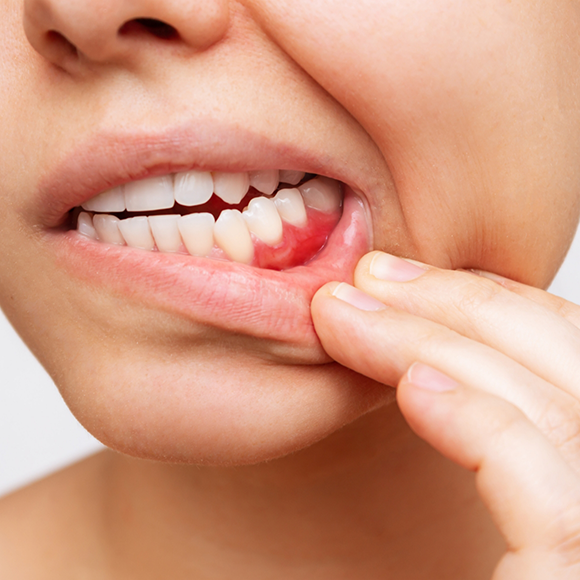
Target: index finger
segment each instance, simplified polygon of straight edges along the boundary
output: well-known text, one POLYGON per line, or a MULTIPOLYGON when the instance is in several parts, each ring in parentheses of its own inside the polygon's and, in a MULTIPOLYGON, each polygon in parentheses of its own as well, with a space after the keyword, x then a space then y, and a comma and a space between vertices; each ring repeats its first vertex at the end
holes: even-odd
MULTIPOLYGON (((361 258, 355 273, 355 286, 387 305, 446 327, 464 336, 489 347, 521 365, 548 383, 580 399, 580 387, 577 380, 580 375, 580 329, 555 313, 551 308, 543 306, 485 278, 463 271, 452 271, 412 262, 381 252, 374 252, 361 258)), ((550 299, 544 298, 544 302, 550 303, 550 299)))
POLYGON ((523 284, 496 274, 480 270, 470 270, 470 272, 493 281, 510 291, 535 303, 544 307, 565 319, 580 329, 580 306, 563 298, 541 289, 523 284))

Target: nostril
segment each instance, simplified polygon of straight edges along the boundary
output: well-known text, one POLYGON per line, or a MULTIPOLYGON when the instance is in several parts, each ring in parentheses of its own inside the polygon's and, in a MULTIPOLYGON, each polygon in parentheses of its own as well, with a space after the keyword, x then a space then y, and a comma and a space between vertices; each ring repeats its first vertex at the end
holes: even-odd
POLYGON ((144 32, 148 33, 158 38, 168 40, 173 40, 179 38, 179 34, 174 27, 159 20, 148 18, 138 18, 126 22, 119 30, 119 34, 122 35, 138 34, 144 32))
POLYGON ((53 30, 49 30, 46 34, 46 38, 47 42, 51 45, 62 55, 77 57, 78 53, 77 49, 74 44, 69 41, 66 37, 57 31, 53 30))

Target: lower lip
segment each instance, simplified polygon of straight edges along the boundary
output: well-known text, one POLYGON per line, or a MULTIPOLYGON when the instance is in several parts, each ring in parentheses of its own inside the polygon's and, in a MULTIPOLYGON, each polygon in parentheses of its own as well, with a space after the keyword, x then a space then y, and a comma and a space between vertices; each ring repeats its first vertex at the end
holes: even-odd
POLYGON ((356 263, 369 248, 368 228, 362 201, 346 186, 342 217, 318 256, 307 264, 282 271, 263 269, 236 263, 182 255, 151 252, 105 244, 88 239, 74 231, 50 233, 59 264, 73 277, 98 287, 103 287, 140 304, 215 328, 259 338, 306 346, 319 344, 310 315, 310 302, 317 289, 327 282, 333 280, 351 282, 356 263))

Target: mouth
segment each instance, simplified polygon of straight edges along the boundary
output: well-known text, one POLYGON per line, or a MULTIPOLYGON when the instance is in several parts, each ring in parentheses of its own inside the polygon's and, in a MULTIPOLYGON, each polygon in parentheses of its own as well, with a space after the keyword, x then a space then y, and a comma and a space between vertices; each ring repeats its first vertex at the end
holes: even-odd
POLYGON ((143 307, 178 318, 180 329, 184 320, 195 335, 195 328, 217 329, 229 335, 265 339, 277 355, 299 365, 330 362, 315 333, 310 314, 310 302, 315 292, 329 280, 351 282, 356 263, 370 248, 370 230, 363 193, 365 185, 357 182, 345 159, 321 159, 313 152, 267 141, 250 133, 227 130, 227 138, 214 123, 206 133, 198 122, 195 133, 185 130, 159 135, 117 135, 94 139, 71 154, 42 182, 36 207, 45 208, 37 221, 46 225, 41 230, 56 259, 56 266, 66 272, 67 279, 79 280, 77 288, 89 301, 95 290, 139 309, 143 307), (260 158, 263 170, 255 161, 260 158))
POLYGON ((166 253, 175 253, 247 264, 261 268, 283 270, 308 263, 323 247, 340 218, 343 199, 342 184, 335 180, 294 170, 268 170, 234 173, 191 170, 132 182, 105 191, 88 200, 73 211, 72 220, 79 234, 104 243, 166 253))

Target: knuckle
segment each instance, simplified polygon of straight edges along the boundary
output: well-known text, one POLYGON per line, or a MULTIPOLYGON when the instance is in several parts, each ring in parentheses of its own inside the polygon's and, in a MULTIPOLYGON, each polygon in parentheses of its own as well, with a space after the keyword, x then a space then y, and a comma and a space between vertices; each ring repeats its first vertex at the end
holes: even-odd
POLYGON ((465 279, 459 288, 459 292, 455 301, 456 308, 463 313, 470 314, 480 312, 482 308, 486 307, 497 299, 499 295, 503 293, 504 289, 499 285, 484 279, 476 279, 475 280, 465 279))
POLYGON ((580 469, 580 403, 575 400, 568 401, 564 404, 559 400, 551 399, 542 409, 536 421, 538 426, 550 441, 554 445, 565 455, 567 459, 573 461, 576 467, 580 469))
POLYGON ((435 307, 440 311, 440 315, 451 316, 460 320, 466 319, 471 320, 475 317, 481 317, 482 313, 497 301, 499 297, 504 295, 508 292, 500 285, 484 278, 469 274, 459 274, 455 272, 446 272, 442 274, 438 272, 434 276, 444 276, 443 282, 447 292, 443 293, 430 292, 429 297, 431 308, 435 307), (437 305, 433 303, 433 296, 441 296, 437 305))

